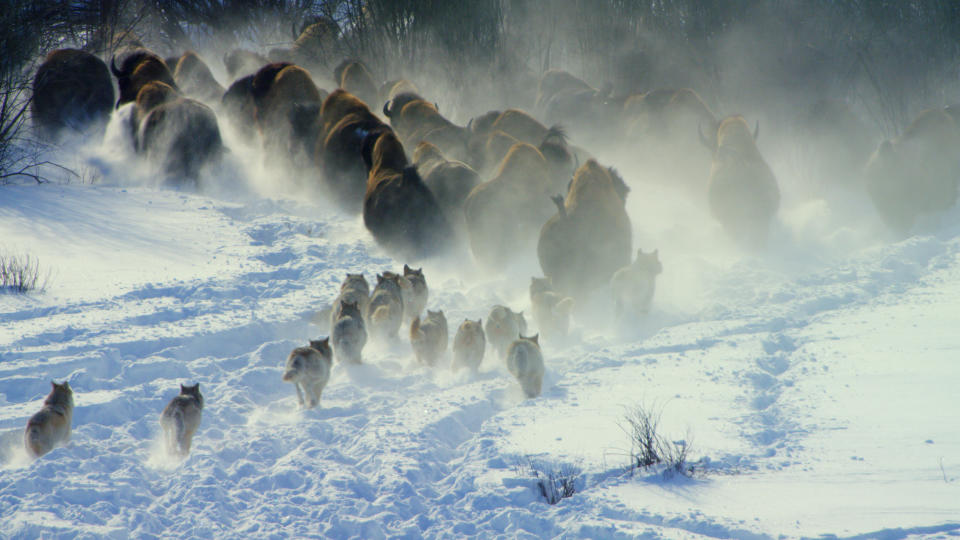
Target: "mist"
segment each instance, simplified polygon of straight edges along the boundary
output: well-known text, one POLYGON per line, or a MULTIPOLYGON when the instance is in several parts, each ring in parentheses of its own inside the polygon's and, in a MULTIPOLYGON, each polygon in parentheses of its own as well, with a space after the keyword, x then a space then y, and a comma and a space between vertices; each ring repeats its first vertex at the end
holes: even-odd
MULTIPOLYGON (((332 69, 346 58, 363 60, 379 83, 400 78, 409 79, 443 116, 461 127, 490 110, 523 109, 545 125, 560 124, 568 135, 570 148, 620 172, 630 190, 625 207, 631 223, 632 250, 659 250, 664 269, 656 284, 652 327, 699 318, 736 299, 737 289, 723 282, 729 270, 750 266, 760 279, 785 280, 818 271, 864 249, 898 238, 878 216, 866 191, 861 171, 880 141, 897 137, 920 110, 948 106, 959 97, 955 21, 960 11, 950 3, 899 3, 721 2, 708 5, 685 1, 628 4, 576 1, 540 3, 492 0, 461 6, 371 1, 317 2, 310 10, 265 10, 223 17, 184 1, 168 12, 149 10, 130 30, 163 59, 194 49, 225 89, 232 83, 222 60, 231 49, 245 48, 273 60, 294 61, 308 70, 317 87, 329 92, 337 88, 332 69), (737 113, 760 132, 755 144, 776 179, 780 201, 762 246, 745 246, 730 235, 711 213, 707 195, 711 151, 694 143, 714 126, 689 121, 679 146, 628 124, 622 108, 630 97, 674 87, 692 89, 718 120, 737 113), (564 70, 597 91, 573 114, 537 104, 539 79, 549 70, 564 70), (320 55, 296 39, 298 32, 320 16, 336 21, 340 34, 320 55), (840 103, 855 123, 827 114, 826 122, 814 112, 820 102, 840 103)), ((217 100, 211 100, 227 152, 222 160, 204 170, 199 192, 239 204, 271 198, 293 213, 340 216, 346 241, 367 237, 359 217, 336 206, 322 187, 320 168, 268 154, 263 143, 274 135, 261 132, 252 137, 233 124, 217 100)), ((454 311, 472 317, 485 316, 491 302, 527 308, 530 277, 542 275, 532 243, 499 269, 463 263, 473 258, 463 235, 448 255, 411 263, 424 266, 430 283, 453 285, 468 296, 454 311)), ((65 181, 192 190, 162 182, 157 170, 135 153, 125 129, 131 113, 129 104, 114 112, 101 143, 67 142, 49 151, 50 160, 81 171, 65 181)), ((610 290, 601 286, 575 309, 575 327, 606 334, 615 324, 610 315, 610 290)), ((103 37, 119 34, 120 26, 74 43, 99 49, 107 60, 118 50, 103 37)), ((948 215, 921 216, 913 231, 932 232, 948 215)), ((491 180, 495 168, 481 169, 481 181, 491 180)), ((367 103, 378 116, 383 103, 367 103)), ((371 278, 388 267, 368 269, 371 278)), ((130 14, 119 9, 120 22, 130 14)))

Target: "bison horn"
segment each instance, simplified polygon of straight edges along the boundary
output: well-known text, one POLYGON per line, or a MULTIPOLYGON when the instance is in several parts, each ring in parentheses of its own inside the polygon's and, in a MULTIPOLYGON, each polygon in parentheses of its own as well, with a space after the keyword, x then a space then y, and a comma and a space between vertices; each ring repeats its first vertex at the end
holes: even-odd
POLYGON ((708 138, 703 134, 702 129, 702 124, 698 124, 698 132, 701 143, 707 148, 711 151, 715 150, 714 146, 708 138))
POLYGON ((384 103, 383 109, 382 111, 385 116, 389 118, 393 115, 389 112, 389 107, 392 101, 393 100, 389 100, 384 103))
POLYGON ((115 76, 119 78, 121 74, 118 68, 116 67, 115 62, 115 56, 111 57, 111 63, 110 67, 113 74, 115 76))
POLYGON ((577 152, 572 152, 574 159, 574 173, 578 170, 580 165, 579 161, 579 157, 577 152))
POLYGON ((759 130, 759 121, 757 120, 755 125, 755 129, 753 135, 753 136, 755 140, 758 138, 759 130))
POLYGON ((558 209, 559 214, 564 217, 566 216, 566 213, 564 201, 564 197, 561 195, 556 195, 551 197, 551 200, 554 202, 558 209))
POLYGON ((466 126, 466 128, 467 130, 472 132, 472 123, 474 119, 472 118, 471 117, 466 126))

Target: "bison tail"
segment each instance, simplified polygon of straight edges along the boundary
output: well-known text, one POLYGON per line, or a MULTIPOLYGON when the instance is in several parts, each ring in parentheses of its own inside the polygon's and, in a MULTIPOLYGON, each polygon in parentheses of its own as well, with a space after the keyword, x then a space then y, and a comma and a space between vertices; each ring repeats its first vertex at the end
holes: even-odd
POLYGON ((549 128, 542 142, 544 143, 554 139, 561 145, 566 144, 568 136, 567 135, 566 130, 561 124, 555 124, 549 128))

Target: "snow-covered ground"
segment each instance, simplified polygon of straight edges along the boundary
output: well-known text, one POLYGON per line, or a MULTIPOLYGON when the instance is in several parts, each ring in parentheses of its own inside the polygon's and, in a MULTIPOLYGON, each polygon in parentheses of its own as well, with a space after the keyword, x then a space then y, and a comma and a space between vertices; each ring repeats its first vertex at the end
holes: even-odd
MULTIPOLYGON (((405 333, 391 346, 367 346, 364 366, 335 365, 319 409, 298 411, 294 388, 281 380, 281 368, 289 351, 326 332, 310 320, 333 299, 346 272, 374 274, 403 267, 372 243, 358 216, 343 216, 306 197, 262 197, 257 189, 181 192, 106 179, 94 184, 0 186, 0 235, 5 250, 34 255, 51 275, 45 292, 26 295, 0 294, 0 536, 13 538, 190 537, 509 537, 538 538, 833 537, 896 538, 960 536, 960 217, 956 212, 907 240, 890 241, 861 202, 786 199, 768 253, 747 255, 729 245, 696 198, 668 197, 664 187, 642 184, 628 166, 620 168, 633 190, 629 204, 637 248, 659 248, 664 267, 650 316, 629 326, 611 324, 603 298, 578 311, 570 339, 543 343, 547 370, 543 396, 528 400, 490 349, 478 375, 416 365, 405 333), (661 413, 660 432, 689 446, 694 477, 664 474, 662 467, 628 472, 630 446, 623 417, 638 406, 661 413), (22 448, 23 427, 48 393, 50 379, 70 381, 76 399, 72 442, 31 463, 22 448), (192 453, 181 463, 159 451, 159 413, 183 383, 198 382, 207 402, 192 453), (543 472, 579 470, 575 495, 550 506, 541 498, 529 464, 543 472)), ((501 276, 484 276, 459 256, 422 265, 430 287, 429 309, 444 309, 452 332, 464 318, 485 318, 496 302, 529 311, 526 289, 537 266, 531 261, 501 276)))

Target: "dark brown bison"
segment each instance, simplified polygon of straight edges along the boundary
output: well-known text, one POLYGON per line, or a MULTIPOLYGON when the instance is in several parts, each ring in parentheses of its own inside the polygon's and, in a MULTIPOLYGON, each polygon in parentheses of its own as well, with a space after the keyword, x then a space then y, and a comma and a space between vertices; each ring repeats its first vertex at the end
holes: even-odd
POLYGON ((395 129, 397 122, 403 123, 400 114, 404 107, 408 104, 415 101, 425 101, 423 97, 418 93, 413 91, 406 91, 394 94, 389 99, 385 101, 382 110, 384 117, 388 118, 395 129), (395 122, 394 118, 398 119, 395 122))
POLYGON ((235 80, 241 77, 254 74, 262 67, 271 62, 264 56, 255 52, 244 49, 233 49, 224 54, 223 62, 230 80, 235 80))
POLYGON ((864 176, 868 192, 881 218, 896 233, 902 235, 908 234, 919 216, 939 213, 955 205, 960 177, 960 130, 957 123, 947 110, 939 109, 930 109, 921 112, 898 138, 883 142, 871 157, 864 171, 864 176))
POLYGON ((624 203, 629 189, 615 171, 601 166, 592 158, 577 170, 565 199, 560 196, 553 197, 558 212, 542 226, 537 247, 538 258, 544 274, 551 280, 557 291, 575 298, 582 298, 592 290, 608 282, 615 271, 631 262, 631 227, 624 203))
MULTIPOLYGON (((383 83, 378 90, 379 102, 384 104, 384 110, 388 102, 403 94, 412 95, 419 99, 422 99, 419 94, 420 92, 414 83, 406 79, 394 79, 383 83)), ((396 110, 399 111, 406 102, 402 102, 396 110)), ((391 115, 383 113, 388 117, 391 115)))
POLYGON ((582 152, 568 145, 564 129, 557 125, 548 128, 525 112, 517 109, 508 109, 502 112, 492 111, 471 120, 468 126, 470 133, 469 145, 472 162, 480 171, 497 166, 515 142, 524 142, 538 147, 550 165, 558 185, 564 188, 572 173, 577 159, 574 155, 582 152))
POLYGON ((240 78, 233 82, 221 98, 221 107, 231 125, 240 132, 243 137, 248 139, 257 135, 256 106, 253 97, 252 83, 256 74, 251 74, 240 78))
MULTIPOLYGON (((439 113, 436 105, 422 99, 412 99, 402 106, 398 114, 391 111, 385 103, 384 113, 390 118, 390 122, 405 145, 413 148, 422 141, 430 142, 440 148, 443 153, 453 159, 471 163, 469 148, 470 134, 468 129, 455 125, 439 113)), ((402 94, 388 103, 395 111, 397 102, 409 95, 402 94)))
POLYGON ((57 138, 64 130, 79 134, 94 132, 99 139, 102 135, 113 108, 114 91, 109 72, 105 63, 94 55, 76 49, 61 49, 50 52, 38 69, 33 81, 32 114, 37 127, 43 136, 57 138))
POLYGON ((207 103, 214 103, 221 99, 225 91, 222 85, 218 83, 209 68, 195 52, 187 50, 177 61, 176 66, 172 67, 174 79, 181 91, 185 95, 207 103))
POLYGON ((413 160, 424 182, 435 196, 438 202, 452 223, 462 222, 463 206, 467 197, 474 188, 482 182, 479 176, 469 165, 462 162, 453 160, 447 160, 440 149, 431 143, 425 141, 418 144, 414 152, 413 160))
POLYGON ((345 60, 339 65, 334 70, 335 79, 339 87, 356 96, 369 106, 376 103, 378 96, 378 88, 374 78, 366 65, 362 62, 358 60, 345 60))
POLYGON ((364 102, 352 94, 343 89, 338 88, 329 94, 322 104, 321 115, 321 119, 324 137, 330 133, 335 125, 340 122, 343 118, 351 114, 356 114, 366 119, 377 119, 364 102))
POLYGON ((339 52, 340 28, 334 20, 325 16, 319 16, 305 22, 300 31, 295 36, 295 41, 291 48, 290 53, 292 60, 300 64, 312 67, 321 68, 327 67, 339 52))
POLYGON ((314 150, 314 160, 322 169, 323 182, 337 202, 346 209, 352 211, 360 211, 366 187, 369 169, 372 164, 372 150, 377 138, 391 129, 372 113, 361 100, 342 89, 337 89, 329 95, 323 104, 321 115, 321 136, 314 150))
POLYGON ((124 104, 134 101, 140 89, 146 84, 155 80, 165 83, 174 88, 178 88, 172 74, 165 61, 145 48, 129 50, 121 54, 119 64, 116 56, 112 59, 110 68, 117 81, 120 94, 116 106, 119 107, 124 104))
POLYGON ((250 88, 255 108, 255 115, 258 128, 263 137, 266 149, 298 159, 310 155, 318 137, 320 112, 324 96, 313 82, 308 72, 299 66, 282 63, 274 63, 263 67, 254 76, 250 88))
POLYGON ((527 113, 517 109, 507 109, 498 115, 498 116, 491 125, 491 131, 500 130, 523 142, 534 145, 540 144, 548 134, 550 129, 527 113))
POLYGON ((823 99, 816 102, 800 116, 798 123, 798 143, 807 177, 812 185, 821 190, 833 186, 860 187, 861 173, 879 139, 843 100, 823 99))
POLYGON ((162 104, 173 101, 182 97, 178 91, 165 83, 158 81, 150 81, 142 87, 138 93, 129 117, 129 127, 130 139, 133 143, 134 148, 140 150, 139 133, 139 129, 142 122, 151 111, 162 104))
POLYGON ((324 184, 337 203, 346 210, 353 212, 360 210, 367 184, 368 173, 373 161, 372 151, 378 138, 386 133, 392 133, 391 129, 375 117, 352 112, 344 117, 334 126, 316 151, 316 159, 322 169, 322 176, 324 184))
POLYGON ((433 255, 446 250, 451 242, 451 228, 435 198, 417 173, 415 167, 409 166, 401 143, 392 132, 386 132, 377 139, 372 151, 372 163, 363 204, 363 221, 378 243, 390 251, 406 257, 416 259, 433 255))
POLYGON ((624 101, 622 112, 625 151, 637 156, 637 160, 644 164, 643 170, 648 179, 693 190, 697 193, 702 193, 712 160, 711 152, 701 147, 698 138, 699 127, 709 128, 718 125, 715 116, 694 90, 682 88, 678 89, 657 89, 644 94, 631 96, 624 101))
POLYGON ((159 104, 141 122, 138 138, 138 149, 155 165, 161 170, 168 180, 175 182, 198 182, 200 174, 207 166, 215 164, 221 157, 224 151, 216 116, 210 108, 197 101, 187 98, 180 98, 175 100, 159 104))
POLYGON ((758 247, 765 244, 771 222, 779 207, 780 193, 776 178, 757 148, 755 141, 759 127, 752 132, 742 116, 725 117, 718 125, 713 140, 704 139, 704 143, 714 149, 707 191, 711 212, 733 239, 749 247, 758 247))
POLYGON ((617 118, 609 102, 613 86, 607 85, 599 90, 591 87, 583 88, 566 88, 557 91, 544 101, 540 103, 540 114, 545 121, 551 124, 562 124, 581 138, 615 138, 617 134, 610 123, 617 118))
POLYGON ((565 92, 590 91, 594 90, 590 85, 581 79, 563 70, 557 69, 550 69, 543 74, 539 81, 535 106, 536 110, 543 111, 552 98, 558 94, 565 92))
POLYGON ((494 178, 475 187, 465 201, 464 212, 472 252, 476 260, 485 266, 500 269, 518 255, 532 249, 538 232, 551 213, 549 198, 551 187, 548 164, 537 148, 525 143, 517 143, 511 149, 500 165, 494 178))

